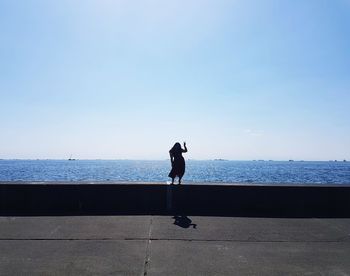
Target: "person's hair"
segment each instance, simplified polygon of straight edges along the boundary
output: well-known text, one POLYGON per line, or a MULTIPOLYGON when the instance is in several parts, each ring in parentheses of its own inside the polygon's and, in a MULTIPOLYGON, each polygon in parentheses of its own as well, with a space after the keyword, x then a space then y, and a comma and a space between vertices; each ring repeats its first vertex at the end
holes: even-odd
POLYGON ((170 151, 171 153, 180 152, 182 151, 181 145, 178 141, 177 143, 175 143, 173 147, 172 147, 170 151))

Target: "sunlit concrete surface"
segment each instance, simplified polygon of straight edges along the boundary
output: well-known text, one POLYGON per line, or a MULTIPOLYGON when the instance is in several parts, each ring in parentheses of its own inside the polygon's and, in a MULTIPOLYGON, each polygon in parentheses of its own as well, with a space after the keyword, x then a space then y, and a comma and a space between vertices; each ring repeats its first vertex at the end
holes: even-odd
POLYGON ((39 216, 35 217, 25 216, 0 216, 0 275, 350 275, 350 218, 275 218, 187 216, 183 215, 176 218, 171 216, 39 216))

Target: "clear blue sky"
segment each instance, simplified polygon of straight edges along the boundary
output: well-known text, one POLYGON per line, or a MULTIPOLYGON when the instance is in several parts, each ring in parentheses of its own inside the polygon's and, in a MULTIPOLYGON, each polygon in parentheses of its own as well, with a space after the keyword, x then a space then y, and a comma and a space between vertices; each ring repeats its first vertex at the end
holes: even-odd
POLYGON ((0 0, 0 158, 68 158, 72 153, 75 158, 130 159, 166 159, 173 142, 186 140, 190 149, 187 158, 198 159, 224 158, 241 160, 258 159, 298 159, 313 160, 350 159, 350 0, 324 0, 250 0, 246 1, 202 0, 171 1, 153 0, 85 0, 77 1, 17 0, 0 0))

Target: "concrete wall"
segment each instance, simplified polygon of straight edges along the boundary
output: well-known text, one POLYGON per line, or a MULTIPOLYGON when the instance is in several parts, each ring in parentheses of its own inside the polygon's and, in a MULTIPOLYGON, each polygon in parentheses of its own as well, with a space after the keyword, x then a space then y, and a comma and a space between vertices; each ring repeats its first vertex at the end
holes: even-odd
POLYGON ((170 215, 174 214, 193 215, 236 216, 279 217, 350 217, 350 186, 270 186, 248 185, 185 185, 141 184, 87 184, 75 183, 25 184, 1 183, 0 188, 0 215, 105 215, 109 214, 170 215))

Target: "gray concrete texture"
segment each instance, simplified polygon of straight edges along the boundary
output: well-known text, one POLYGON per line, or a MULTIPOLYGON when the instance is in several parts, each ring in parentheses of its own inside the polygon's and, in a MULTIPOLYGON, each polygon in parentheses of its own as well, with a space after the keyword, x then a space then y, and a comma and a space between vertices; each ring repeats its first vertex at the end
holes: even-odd
POLYGON ((168 216, 59 216, 57 217, 0 217, 0 275, 350 275, 350 219, 346 218, 331 219, 323 218, 255 218, 233 217, 190 217, 176 218, 168 216))

